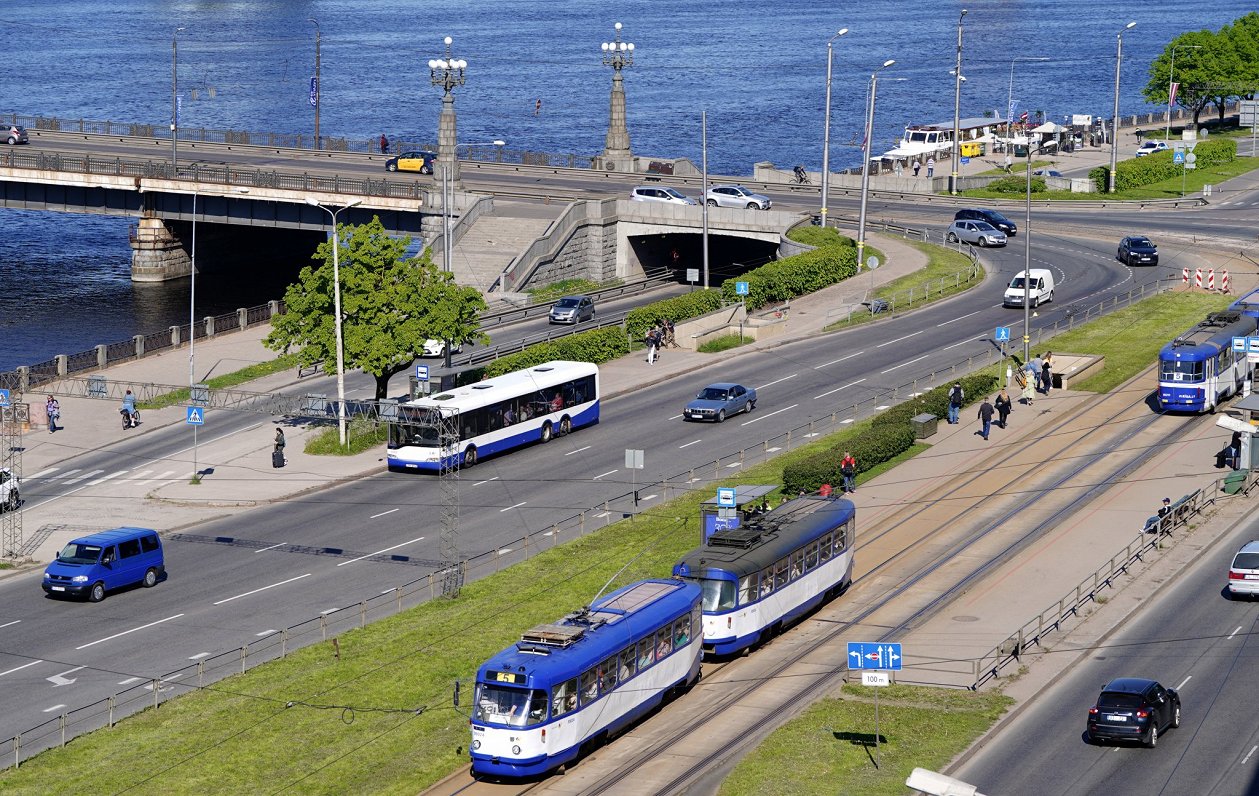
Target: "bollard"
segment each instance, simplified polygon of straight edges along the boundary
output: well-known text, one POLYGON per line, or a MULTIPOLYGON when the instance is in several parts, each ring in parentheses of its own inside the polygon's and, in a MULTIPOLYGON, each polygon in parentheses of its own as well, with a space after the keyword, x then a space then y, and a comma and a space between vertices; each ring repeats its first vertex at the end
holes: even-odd
POLYGON ((241 674, 245 673, 246 669, 246 660, 248 648, 247 645, 240 648, 240 652, 241 674))
POLYGON ((287 627, 281 631, 281 658, 286 657, 288 631, 287 627))
POLYGON ((360 624, 361 628, 365 628, 367 623, 367 612, 366 605, 365 601, 360 601, 360 624))
POLYGON ((204 664, 204 660, 199 660, 197 664, 197 676, 198 688, 201 688, 203 686, 204 664))
POLYGON ((1194 282, 1196 288, 1201 288, 1203 281, 1203 274, 1201 268, 1197 268, 1196 270, 1194 282))

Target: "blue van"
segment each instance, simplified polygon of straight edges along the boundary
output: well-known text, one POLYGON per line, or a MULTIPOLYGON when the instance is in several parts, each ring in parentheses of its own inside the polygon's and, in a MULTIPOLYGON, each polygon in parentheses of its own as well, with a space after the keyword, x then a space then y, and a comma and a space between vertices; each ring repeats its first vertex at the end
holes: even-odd
POLYGON ((95 603, 103 600, 107 591, 137 583, 152 587, 165 575, 163 551, 157 531, 150 529, 124 527, 79 538, 66 545, 45 571, 42 586, 47 595, 83 597, 95 603))

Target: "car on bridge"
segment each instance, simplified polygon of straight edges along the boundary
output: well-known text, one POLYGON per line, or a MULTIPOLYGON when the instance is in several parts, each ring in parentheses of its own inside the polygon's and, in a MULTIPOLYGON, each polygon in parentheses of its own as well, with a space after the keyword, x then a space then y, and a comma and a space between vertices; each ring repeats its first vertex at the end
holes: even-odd
POLYGON ((708 190, 706 196, 706 204, 711 207, 716 206, 768 210, 772 207, 772 202, 769 197, 751 191, 740 185, 717 185, 708 190))
POLYGON ((400 171, 413 171, 427 175, 434 174, 434 165, 438 157, 437 153, 429 151, 406 151, 386 161, 385 166, 386 170, 391 172, 400 171))
POLYGON ((757 396, 755 388, 733 383, 715 383, 706 387, 698 393, 695 399, 688 403, 683 412, 683 420, 706 420, 722 423, 728 416, 741 412, 751 412, 755 407, 757 396))
POLYGON ((1144 236, 1136 235, 1122 238, 1117 251, 1117 258, 1129 266, 1145 264, 1157 266, 1159 261, 1157 248, 1154 243, 1144 236))
POLYGON ((9 145, 23 144, 28 143, 28 133, 24 127, 16 125, 5 125, 0 128, 3 137, 9 145))
POLYGON ((630 197, 631 201, 650 202, 659 202, 683 205, 697 205, 696 200, 688 197, 672 187, 641 186, 633 189, 630 197))
POLYGON ((1161 730, 1179 727, 1181 723, 1181 701, 1175 689, 1165 687, 1153 680, 1133 677, 1119 677, 1104 685, 1094 705, 1089 709, 1085 736, 1090 743, 1099 743, 1106 740, 1123 741, 1136 741, 1147 747, 1155 747, 1161 730))

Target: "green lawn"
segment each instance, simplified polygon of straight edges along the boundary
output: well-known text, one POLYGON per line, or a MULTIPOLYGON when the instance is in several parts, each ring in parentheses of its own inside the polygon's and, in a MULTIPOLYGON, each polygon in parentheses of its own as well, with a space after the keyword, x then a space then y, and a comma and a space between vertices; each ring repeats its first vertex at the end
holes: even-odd
POLYGON ((996 721, 1014 701, 996 691, 974 692, 896 685, 876 689, 846 683, 838 697, 819 700, 799 716, 775 730, 759 747, 740 761, 719 789, 720 796, 764 796, 768 794, 790 794, 794 796, 850 794, 899 796, 907 792, 904 782, 915 766, 938 771, 996 721), (876 769, 874 692, 878 690, 879 765, 876 769))
MULTIPOLYGON (((1055 200, 1076 201, 1172 199, 1182 197, 1182 180, 1179 176, 1165 181, 1112 193, 1075 193, 1068 191, 1043 191, 1032 195, 1033 201, 1055 200)), ((1259 168, 1259 157, 1239 157, 1229 163, 1187 171, 1184 176, 1183 196, 1200 194, 1205 184, 1215 185, 1259 168)), ((966 197, 1019 200, 1026 198, 1024 193, 1002 193, 984 189, 974 189, 962 192, 966 197)))
POLYGON ((737 333, 724 335, 711 339, 701 344, 696 350, 702 353, 717 353, 754 342, 755 338, 750 336, 738 334, 737 333))
MULTIPOLYGON (((982 283, 982 270, 977 279, 966 280, 964 276, 972 270, 970 258, 958 252, 938 245, 906 240, 905 243, 925 254, 928 261, 924 268, 899 278, 876 289, 875 296, 888 302, 895 311, 928 304, 970 289, 982 283)), ((844 328, 871 320, 870 313, 855 313, 850 317, 827 326, 826 331, 844 328)), ((864 278, 860 274, 853 279, 864 278)))

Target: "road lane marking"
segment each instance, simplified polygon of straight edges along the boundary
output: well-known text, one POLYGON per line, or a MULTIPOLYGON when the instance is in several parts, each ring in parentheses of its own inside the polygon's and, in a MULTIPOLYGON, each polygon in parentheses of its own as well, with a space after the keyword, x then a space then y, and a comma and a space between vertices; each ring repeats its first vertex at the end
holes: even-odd
POLYGON ((64 482, 68 485, 74 484, 87 478, 103 473, 105 470, 97 469, 99 470, 94 470, 75 477, 64 482))
POLYGON ((282 542, 270 546, 259 549, 254 551, 255 554, 268 550, 275 549, 288 543, 282 542))
POLYGON ((774 446, 767 449, 765 452, 770 453, 776 452, 782 449, 778 446, 774 446))
POLYGON ((606 472, 602 474, 596 476, 591 480, 598 480, 604 477, 615 473, 620 470, 614 470, 606 472))
POLYGON ((48 681, 52 683, 54 688, 65 685, 70 685, 77 681, 77 678, 70 678, 65 676, 83 669, 83 665, 58 674, 44 678, 48 681))
POLYGON ((14 620, 1 625, 0 624, 0 629, 13 625, 20 623, 23 620, 14 620))
POLYGON ((526 505, 527 501, 523 501, 516 504, 500 509, 500 513, 504 513, 523 506, 526 505))
POLYGON ((36 660, 31 662, 0 673, 0 677, 4 676, 43 662, 42 660, 36 660))
POLYGON ((270 635, 279 632, 274 629, 268 629, 255 634, 256 637, 262 637, 270 635))
MULTIPOLYGON (((601 518, 609 516, 611 512, 604 511, 593 516, 596 518, 601 518)), ((548 535, 551 533, 547 531, 548 535)))
POLYGON ((672 421, 683 417, 685 416, 682 414, 678 414, 667 418, 668 421, 672 421))
POLYGON ((131 479, 134 482, 143 477, 150 474, 153 470, 144 470, 132 474, 131 479))
POLYGON ((94 486, 129 472, 125 470, 123 471, 117 471, 103 476, 88 482, 87 486, 94 486))
POLYGON ((985 339, 983 338, 978 338, 974 339, 970 339, 964 340, 958 343, 947 346, 940 350, 948 350, 952 348, 970 344, 985 339))
POLYGON ((1255 746, 1252 746, 1251 750, 1246 755, 1241 762, 1243 765, 1247 763, 1253 754, 1259 749, 1259 745, 1255 746))
POLYGON ((814 396, 814 400, 820 399, 863 382, 867 379, 863 378, 821 394, 814 396))
POLYGON ((759 421, 790 410, 797 407, 799 404, 794 404, 788 407, 768 413, 760 413, 755 419, 749 420, 741 424, 741 428, 747 426, 759 421))
POLYGON ((65 472, 60 477, 64 478, 74 474, 81 471, 76 468, 77 469, 72 469, 65 472))
POLYGON ((67 707, 66 704, 59 704, 45 709, 41 712, 48 713, 67 707))
POLYGON ((679 446, 679 449, 683 449, 692 445, 700 443, 703 440, 697 439, 679 446))
POLYGON ((756 388, 756 389, 760 390, 788 380, 795 377, 799 374, 791 374, 791 375, 778 379, 756 388))
POLYGON ((925 359, 931 355, 925 355, 885 370, 881 371, 881 374, 885 374, 925 359))
POLYGON ((822 364, 814 367, 815 370, 839 363, 860 355, 864 353, 864 351, 862 351, 822 364))
POLYGON ((212 654, 208 652, 202 652, 189 657, 188 660, 196 661, 210 656, 212 654))
POLYGON ((138 482, 138 485, 144 486, 150 483, 164 479, 176 472, 172 470, 167 470, 156 476, 138 482))
POLYGON ((920 330, 904 336, 876 345, 876 348, 880 348, 900 342, 923 333, 926 330, 920 330))
POLYGON ((93 641, 75 648, 77 650, 82 650, 116 638, 170 621, 180 618, 186 614, 181 613, 159 620, 152 622, 93 641))
POLYGON ((1175 687, 1178 692, 1191 678, 1192 680, 1192 675, 1189 675, 1179 684, 1175 687))
POLYGON ((978 310, 971 313, 937 324, 937 328, 941 326, 947 325, 957 321, 970 317, 986 310, 978 310))
POLYGON ((212 603, 212 605, 217 606, 223 604, 264 591, 296 581, 311 576, 311 572, 306 574, 292 578, 244 593, 212 603))
POLYGON ((119 682, 118 685, 128 685, 133 684, 142 680, 142 678, 138 677, 131 677, 119 682))
POLYGON ((566 456, 572 455, 589 449, 592 447, 589 445, 582 447, 572 451, 570 451, 564 454, 566 456))
POLYGON ((356 562, 405 546, 422 540, 426 537, 421 536, 409 541, 405 542, 399 544, 340 563, 335 566, 339 567, 356 562))
POLYGON ((473 486, 477 486, 486 484, 499 479, 498 475, 491 478, 477 482, 473 483, 473 486))
POLYGON ((27 480, 35 479, 59 471, 61 467, 50 467, 36 473, 33 475, 27 477, 27 480))
POLYGON ((1227 637, 1228 641, 1235 637, 1236 635, 1243 627, 1239 626, 1227 637))
POLYGON ((726 468, 729 469, 737 468, 743 465, 738 461, 733 462, 733 463, 726 465, 726 468))
POLYGON ((373 519, 382 517, 400 510, 396 508, 390 510, 373 515, 370 516, 369 519, 373 519))

